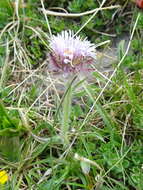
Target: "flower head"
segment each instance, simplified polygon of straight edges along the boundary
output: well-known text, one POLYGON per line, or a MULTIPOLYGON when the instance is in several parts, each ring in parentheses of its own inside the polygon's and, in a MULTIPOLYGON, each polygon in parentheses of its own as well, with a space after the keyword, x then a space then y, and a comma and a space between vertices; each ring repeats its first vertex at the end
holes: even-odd
POLYGON ((139 8, 143 9, 143 0, 136 0, 136 4, 139 8))
POLYGON ((2 184, 2 185, 6 183, 8 180, 8 175, 6 171, 5 170, 1 170, 3 171, 0 171, 0 184, 2 184))
POLYGON ((63 31, 59 34, 56 36, 52 36, 49 41, 51 51, 49 55, 50 55, 50 60, 49 64, 53 71, 62 72, 60 71, 68 73, 71 72, 77 73, 75 72, 85 71, 89 70, 89 66, 93 63, 96 57, 95 49, 95 45, 91 43, 86 39, 83 39, 79 36, 75 36, 73 32, 73 31, 68 30, 70 31, 63 31))

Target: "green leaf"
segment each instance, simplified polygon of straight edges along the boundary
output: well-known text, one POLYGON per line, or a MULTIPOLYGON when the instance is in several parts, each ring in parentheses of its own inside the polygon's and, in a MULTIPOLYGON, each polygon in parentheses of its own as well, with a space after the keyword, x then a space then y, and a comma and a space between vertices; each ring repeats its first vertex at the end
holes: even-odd
POLYGON ((0 136, 15 136, 19 135, 27 129, 23 127, 21 123, 21 120, 16 118, 18 117, 17 114, 14 116, 9 113, 8 113, 3 104, 1 100, 0 103, 0 136))

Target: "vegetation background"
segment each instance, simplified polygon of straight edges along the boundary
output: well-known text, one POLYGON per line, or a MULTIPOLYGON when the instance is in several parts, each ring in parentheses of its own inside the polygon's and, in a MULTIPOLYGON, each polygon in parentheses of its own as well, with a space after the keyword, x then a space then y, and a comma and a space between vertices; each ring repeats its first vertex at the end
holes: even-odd
MULTIPOLYGON (((93 14, 80 17, 69 18, 46 15, 39 9, 43 6, 47 9, 59 12, 63 12, 66 10, 71 13, 80 13, 98 8, 103 0, 24 0, 0 0, 0 169, 6 171, 9 177, 8 181, 4 184, 1 184, 0 189, 13 190, 93 190, 143 190, 143 75, 143 12, 137 8, 134 2, 125 0, 106 0, 103 7, 108 7, 114 5, 120 5, 119 8, 99 11, 80 33, 81 36, 86 37, 93 43, 98 44, 107 40, 112 42, 98 47, 97 51, 101 52, 113 45, 115 40, 121 36, 135 34, 131 41, 129 41, 130 51, 126 53, 126 47, 123 39, 119 44, 117 50, 117 60, 110 63, 113 69, 110 74, 106 69, 101 73, 96 71, 92 73, 92 81, 86 83, 86 88, 81 88, 73 91, 73 101, 70 110, 70 128, 68 132, 69 145, 65 146, 59 135, 61 131, 62 106, 64 81, 59 77, 51 78, 47 69, 49 48, 48 47, 48 41, 50 29, 54 35, 63 30, 69 30, 78 31, 93 14)), ((76 85, 80 85, 81 81, 76 85)))

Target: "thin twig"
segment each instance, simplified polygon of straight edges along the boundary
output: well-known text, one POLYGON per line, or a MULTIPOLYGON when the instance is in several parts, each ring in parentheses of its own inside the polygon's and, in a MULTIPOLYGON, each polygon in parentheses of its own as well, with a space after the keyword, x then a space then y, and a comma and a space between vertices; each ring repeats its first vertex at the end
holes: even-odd
POLYGON ((41 8, 37 9, 44 12, 48 15, 56 16, 65 17, 79 17, 87 15, 92 14, 97 11, 104 10, 108 10, 113 9, 120 8, 120 5, 116 5, 114 6, 99 8, 97 8, 92 10, 81 13, 69 13, 57 12, 49 10, 44 10, 41 8))
POLYGON ((52 32, 50 26, 46 13, 46 11, 44 5, 43 0, 41 0, 42 10, 43 14, 44 14, 47 25, 49 32, 50 36, 52 36, 52 32))

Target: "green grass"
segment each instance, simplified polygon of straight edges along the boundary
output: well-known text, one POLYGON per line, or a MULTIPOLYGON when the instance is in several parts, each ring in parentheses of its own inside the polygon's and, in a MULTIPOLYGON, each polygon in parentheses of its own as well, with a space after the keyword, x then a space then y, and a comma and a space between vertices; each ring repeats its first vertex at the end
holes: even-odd
MULTIPOLYGON (((61 76, 54 77, 48 72, 47 67, 48 62, 47 57, 49 50, 48 42, 49 32, 55 34, 65 29, 73 29, 76 33, 82 26, 92 15, 76 18, 62 18, 51 16, 45 17, 43 13, 38 10, 38 7, 42 7, 40 0, 28 0, 23 5, 23 1, 1 0, 0 5, 0 104, 0 170, 6 170, 9 176, 8 182, 0 188, 6 190, 18 190, 23 189, 30 190, 34 189, 39 190, 91 190, 95 189, 100 190, 142 190, 143 188, 143 115, 143 49, 142 43, 143 39, 143 13, 138 10, 133 3, 124 1, 107 1, 104 5, 109 6, 115 4, 119 4, 123 6, 118 13, 117 9, 100 11, 85 27, 80 33, 81 36, 86 36, 94 43, 100 43, 106 40, 111 40, 111 44, 114 37, 107 34, 115 34, 117 37, 127 32, 134 35, 130 45, 130 51, 126 54, 126 48, 123 42, 119 45, 117 62, 113 65, 114 69, 114 75, 111 75, 105 71, 101 74, 96 72, 91 73, 93 81, 76 78, 74 82, 68 86, 66 92, 65 81, 61 76), (61 138, 61 134, 66 136, 65 141, 61 138), (121 66, 116 69, 116 65, 121 66), (67 140, 67 144, 63 143, 67 140)), ((65 0, 44 1, 45 8, 54 7, 61 7, 71 12, 84 12, 99 7, 99 1, 89 0, 76 0, 69 1, 65 0)), ((102 51, 103 46, 96 51, 102 51)))

